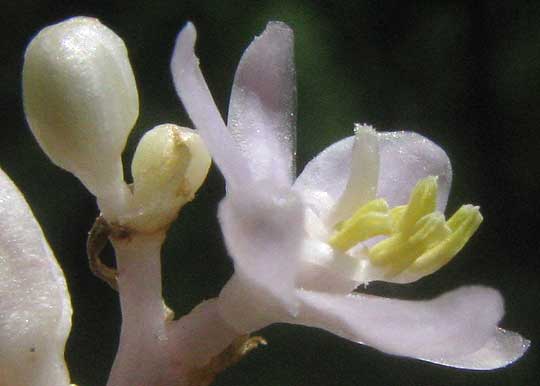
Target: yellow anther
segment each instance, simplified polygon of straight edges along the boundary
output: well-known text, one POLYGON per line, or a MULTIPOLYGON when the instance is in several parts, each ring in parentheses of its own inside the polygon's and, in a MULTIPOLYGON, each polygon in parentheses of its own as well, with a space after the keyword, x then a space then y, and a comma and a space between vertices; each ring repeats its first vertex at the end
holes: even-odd
POLYGON ((392 277, 407 269, 419 273, 433 272, 447 263, 459 252, 474 233, 483 220, 478 208, 471 205, 464 205, 446 222, 443 213, 435 212, 437 193, 437 181, 435 177, 428 177, 418 182, 411 194, 408 205, 392 208, 389 212, 394 222, 394 234, 373 246, 369 251, 370 260, 372 264, 385 267, 387 276, 392 277))
POLYGON ((359 208, 350 219, 346 220, 337 227, 337 230, 331 238, 329 244, 338 249, 343 250, 347 250, 360 242, 379 235, 386 235, 392 233, 392 224, 393 222, 388 210, 388 205, 384 199, 377 199, 369 202, 359 208))
POLYGON ((411 269, 417 271, 435 271, 444 265, 449 261, 458 253, 477 230, 483 219, 478 207, 470 205, 463 205, 447 222, 448 229, 451 229, 451 234, 447 237, 443 241, 427 251, 417 258, 411 266, 411 269))
POLYGON ((437 185, 437 177, 429 176, 419 181, 414 188, 410 196, 409 202, 404 212, 398 225, 400 232, 411 232, 415 224, 419 219, 435 210, 438 186, 437 185))
POLYGON ((459 252, 474 233, 483 220, 478 208, 471 205, 464 205, 447 221, 442 213, 436 212, 437 190, 437 177, 430 176, 419 181, 411 192, 408 204, 389 209, 387 202, 383 199, 373 200, 360 207, 351 218, 339 224, 329 242, 334 248, 345 251, 362 241, 381 235, 388 235, 389 237, 377 243, 369 249, 368 256, 373 265, 383 267, 386 277, 393 277, 406 270, 421 274, 433 272, 447 263, 459 252))
POLYGON ((433 212, 422 217, 415 225, 413 229, 413 232, 408 241, 410 244, 417 245, 422 248, 429 248, 436 244, 450 235, 451 231, 450 227, 446 224, 444 215, 439 212, 433 212))
POLYGON ((438 238, 435 236, 442 232, 441 229, 444 225, 444 218, 441 214, 437 215, 433 213, 436 207, 437 187, 437 177, 429 176, 419 181, 411 192, 408 204, 390 209, 390 215, 394 223, 394 234, 389 238, 378 243, 370 249, 369 256, 372 263, 376 265, 385 265, 389 264, 401 266, 407 266, 422 253, 428 242, 438 238))
POLYGON ((398 259, 403 260, 407 260, 407 250, 409 249, 406 243, 407 239, 402 233, 398 233, 378 243, 369 250, 369 255, 371 262, 375 265, 380 265, 393 264, 398 259))
POLYGON ((404 269, 408 266, 427 249, 432 247, 446 238, 450 233, 450 228, 446 225, 444 217, 441 213, 433 212, 422 217, 414 226, 411 232, 400 232, 378 243, 370 249, 369 254, 371 262, 375 265, 388 265, 392 266, 391 272, 398 272, 404 269))
POLYGON ((394 224, 399 224, 400 221, 407 208, 407 205, 400 205, 402 206, 398 206, 391 208, 389 212, 391 217, 394 224))

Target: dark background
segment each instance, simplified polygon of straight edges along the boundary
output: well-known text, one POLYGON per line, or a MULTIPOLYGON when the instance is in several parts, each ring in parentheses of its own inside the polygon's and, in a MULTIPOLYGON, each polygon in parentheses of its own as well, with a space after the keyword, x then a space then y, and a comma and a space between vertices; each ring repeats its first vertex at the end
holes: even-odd
MULTIPOLYGON (((505 297, 507 312, 501 326, 518 331, 534 342, 524 358, 508 368, 489 372, 462 371, 386 355, 316 330, 294 326, 276 325, 261 331, 271 344, 255 352, 219 377, 215 385, 313 386, 318 385, 509 385, 530 386, 539 384, 539 240, 538 213, 539 175, 537 126, 540 119, 540 7, 536 1, 431 2, 381 1, 310 2, 298 0, 279 3, 272 1, 77 1, 3 1, 1 80, 1 165, 24 192, 65 271, 74 306, 73 329, 66 353, 73 381, 81 386, 104 386, 116 345, 120 320, 117 295, 90 274, 86 266, 85 237, 97 213, 94 200, 75 178, 49 163, 26 126, 21 104, 20 77, 24 49, 31 37, 43 27, 74 15, 97 16, 126 41, 139 87, 141 112, 125 153, 128 162, 136 142, 147 129, 165 121, 191 125, 173 90, 169 62, 176 33, 188 19, 194 22, 200 34, 198 49, 204 73, 221 110, 225 114, 235 67, 244 48, 269 20, 283 20, 295 30, 298 83, 298 146, 299 168, 326 146, 351 133, 354 122, 367 122, 382 130, 407 129, 421 133, 441 145, 453 160, 454 182, 448 210, 453 212, 462 202, 480 204, 486 221, 465 250, 447 267, 420 282, 405 286, 374 285, 371 290, 382 295, 414 299, 433 296, 464 284, 485 284, 499 289, 505 297)), ((165 298, 180 315, 187 312, 203 299, 215 296, 233 270, 226 256, 215 217, 216 204, 223 195, 223 180, 215 169, 195 201, 185 209, 171 231, 164 251, 165 298)))

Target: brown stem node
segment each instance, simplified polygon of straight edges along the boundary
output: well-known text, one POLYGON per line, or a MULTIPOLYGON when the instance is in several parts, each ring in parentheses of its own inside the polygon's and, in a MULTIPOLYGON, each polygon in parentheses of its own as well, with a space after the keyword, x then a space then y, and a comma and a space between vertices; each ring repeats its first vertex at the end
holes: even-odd
POLYGON ((88 259, 89 267, 93 274, 108 284, 113 290, 118 291, 117 276, 117 270, 108 266, 102 262, 100 257, 101 253, 109 241, 109 237, 122 239, 125 238, 129 238, 129 232, 126 228, 118 226, 111 226, 101 214, 96 219, 88 235, 86 247, 88 259))

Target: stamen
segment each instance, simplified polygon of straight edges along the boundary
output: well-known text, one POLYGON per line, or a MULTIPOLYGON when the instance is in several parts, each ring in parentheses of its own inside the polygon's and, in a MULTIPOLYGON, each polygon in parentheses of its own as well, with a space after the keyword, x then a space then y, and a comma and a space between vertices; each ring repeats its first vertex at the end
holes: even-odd
POLYGON ((330 239, 329 244, 333 247, 344 251, 349 249, 360 242, 376 236, 390 234, 392 231, 392 219, 388 211, 388 205, 384 199, 377 199, 369 202, 358 209, 351 218, 338 225, 337 231, 330 239))
POLYGON ((392 221, 396 224, 398 224, 401 220, 401 219, 407 208, 407 205, 400 205, 402 206, 397 206, 393 208, 391 208, 389 213, 392 218, 392 221))
POLYGON ((409 260, 408 256, 412 254, 410 250, 410 246, 407 245, 407 238, 402 233, 398 233, 378 243, 369 250, 369 257, 372 264, 377 265, 395 264, 398 260, 405 261, 409 260))
POLYGON ((434 247, 428 250, 415 260, 410 268, 415 271, 435 271, 450 261, 464 246, 476 231, 483 220, 479 208, 471 205, 463 205, 448 221, 446 225, 451 229, 451 233, 445 240, 434 247))
POLYGON ((351 218, 339 224, 329 242, 331 246, 342 251, 346 251, 362 241, 381 235, 390 236, 369 248, 368 255, 372 265, 383 267, 386 277, 393 277, 408 269, 412 272, 422 274, 433 272, 443 266, 455 256, 472 236, 483 220, 478 208, 471 205, 464 205, 447 221, 442 213, 436 211, 437 189, 437 177, 430 176, 419 181, 412 191, 407 205, 399 206, 389 209, 387 202, 382 198, 370 201, 358 209, 351 218))
POLYGON ((446 238, 451 232, 450 228, 446 225, 444 217, 440 212, 434 212, 424 216, 417 222, 413 228, 412 233, 401 232, 391 237, 376 244, 369 252, 371 262, 375 265, 388 265, 389 269, 387 273, 388 276, 394 276, 401 272, 409 266, 421 255, 428 249, 436 245, 446 238))
POLYGON ((443 213, 434 212, 435 207, 437 186, 435 177, 428 177, 417 184, 412 193, 408 205, 394 208, 390 211, 390 215, 397 224, 397 233, 373 246, 369 251, 370 262, 378 266, 387 266, 386 277, 393 277, 407 269, 417 273, 433 272, 448 263, 463 247, 478 228, 483 219, 478 208, 471 205, 464 205, 446 222, 443 213))
POLYGON ((398 226, 401 232, 411 232, 416 222, 422 217, 432 212, 436 209, 436 201, 438 188, 437 181, 437 177, 429 176, 419 181, 413 190, 410 197, 409 202, 398 226))
POLYGON ((415 225, 413 233, 409 240, 410 243, 426 249, 431 247, 447 237, 451 233, 451 229, 447 225, 443 214, 439 212, 433 212, 421 218, 415 225))
POLYGON ((396 207, 389 212, 395 224, 395 234, 387 239, 378 243, 369 250, 370 261, 375 265, 385 265, 389 264, 406 267, 417 257, 422 253, 426 243, 432 242, 441 231, 440 229, 444 222, 443 214, 433 215, 436 206, 437 188, 437 177, 429 176, 419 181, 412 191, 407 205, 396 207), (425 238, 426 242, 422 243, 425 238))

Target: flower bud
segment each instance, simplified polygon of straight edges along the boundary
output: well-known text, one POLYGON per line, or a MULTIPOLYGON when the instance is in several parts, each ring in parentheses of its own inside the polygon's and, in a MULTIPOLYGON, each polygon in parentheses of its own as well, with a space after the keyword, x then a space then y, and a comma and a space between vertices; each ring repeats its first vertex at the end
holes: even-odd
POLYGON ((33 39, 26 50, 23 71, 23 93, 26 116, 32 131, 43 150, 55 164, 73 173, 97 196, 111 195, 123 181, 121 155, 128 135, 138 115, 138 95, 135 81, 124 43, 115 33, 95 19, 86 17, 77 17, 45 28, 33 39))
POLYGON ((176 217, 180 208, 185 204, 193 199, 196 192, 204 181, 212 161, 205 145, 198 134, 193 130, 172 124, 162 124, 147 132, 140 141, 135 152, 131 167, 133 178, 133 201, 136 208, 136 214, 124 223, 142 231, 150 232, 167 227, 176 217))

